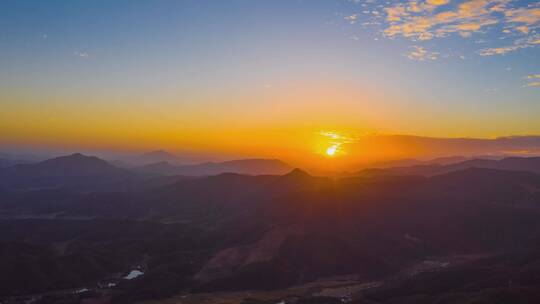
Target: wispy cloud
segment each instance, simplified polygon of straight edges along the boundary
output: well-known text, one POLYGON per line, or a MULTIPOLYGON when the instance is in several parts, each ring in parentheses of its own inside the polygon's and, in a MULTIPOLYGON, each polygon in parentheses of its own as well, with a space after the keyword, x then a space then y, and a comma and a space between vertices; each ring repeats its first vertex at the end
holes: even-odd
POLYGON ((436 60, 440 54, 436 52, 431 52, 420 46, 413 46, 411 51, 405 55, 410 59, 419 61, 430 60, 436 60))
POLYGON ((540 7, 526 7, 528 8, 523 8, 511 9, 504 12, 508 22, 523 23, 529 25, 537 25, 540 21, 540 7))
POLYGON ((327 150, 326 151, 327 154, 342 153, 341 149, 342 145, 346 144, 353 143, 357 140, 355 139, 349 135, 337 132, 338 131, 321 131, 317 133, 326 138, 326 142, 327 141, 329 146, 327 150))
POLYGON ((527 47, 524 45, 519 44, 515 44, 513 45, 505 46, 501 47, 489 48, 482 49, 478 51, 478 54, 482 56, 502 55, 511 52, 515 51, 519 49, 527 47))
POLYGON ((479 55, 484 56, 499 55, 503 55, 507 53, 516 51, 520 49, 534 47, 540 43, 540 35, 535 35, 528 37, 515 40, 511 45, 507 45, 505 46, 488 48, 480 49, 478 52, 479 55))
POLYGON ((428 5, 432 5, 437 6, 444 5, 450 2, 449 0, 427 0, 426 2, 428 5))
POLYGON ((540 87, 540 74, 531 74, 524 78, 528 81, 527 82, 524 86, 525 87, 540 87))
POLYGON ((86 52, 82 52, 76 51, 75 50, 74 55, 84 59, 88 59, 89 58, 89 54, 86 52))
POLYGON ((389 25, 384 31, 385 36, 390 37, 401 36, 415 40, 427 40, 444 37, 452 33, 459 33, 463 36, 470 36, 471 33, 476 32, 485 27, 499 23, 500 21, 494 14, 500 10, 500 7, 506 4, 507 0, 496 0, 492 1, 484 0, 469 0, 460 4, 454 9, 450 9, 442 10, 438 9, 436 4, 443 5, 448 1, 428 1, 424 3, 414 1, 385 8, 389 25))
POLYGON ((351 14, 353 15, 345 16, 344 19, 348 21, 349 21, 350 24, 353 24, 357 22, 358 16, 357 14, 351 14))
POLYGON ((376 3, 364 1, 367 6, 364 11, 371 13, 367 15, 355 15, 354 21, 363 24, 380 24, 382 36, 392 39, 400 37, 411 41, 416 44, 429 40, 439 39, 452 36, 466 38, 483 35, 481 39, 477 38, 473 41, 485 41, 487 46, 475 52, 480 55, 485 56, 500 55, 540 45, 540 2, 527 3, 522 1, 512 0, 463 0, 459 1, 441 0, 408 0, 408 1, 376 3), (506 45, 495 45, 502 41, 507 41, 506 45), (377 10, 379 14, 370 14, 377 10), (367 3, 372 3, 371 7, 367 3))

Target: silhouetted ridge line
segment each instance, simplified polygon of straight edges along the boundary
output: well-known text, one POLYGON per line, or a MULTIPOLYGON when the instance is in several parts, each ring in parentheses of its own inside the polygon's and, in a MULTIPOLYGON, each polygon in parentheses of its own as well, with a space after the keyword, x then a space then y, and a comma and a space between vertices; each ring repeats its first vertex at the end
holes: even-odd
POLYGON ((434 164, 428 165, 420 165, 404 167, 394 167, 382 169, 372 168, 363 170, 358 173, 362 175, 372 176, 376 175, 420 175, 429 176, 442 174, 450 172, 462 170, 475 167, 476 168, 481 168, 514 171, 524 171, 540 173, 540 157, 531 157, 527 158, 523 157, 510 157, 499 160, 481 159, 473 159, 447 165, 434 164))

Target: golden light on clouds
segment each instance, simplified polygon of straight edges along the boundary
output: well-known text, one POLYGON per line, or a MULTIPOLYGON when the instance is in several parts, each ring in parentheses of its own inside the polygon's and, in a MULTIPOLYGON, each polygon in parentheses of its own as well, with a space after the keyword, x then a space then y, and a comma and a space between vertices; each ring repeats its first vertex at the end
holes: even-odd
POLYGON ((382 29, 385 37, 392 38, 402 36, 416 42, 424 40, 429 40, 446 37, 456 33, 465 38, 471 37, 473 33, 480 34, 485 32, 491 27, 501 24, 504 28, 503 33, 508 34, 514 32, 519 35, 512 37, 513 43, 500 47, 490 47, 477 51, 482 56, 499 55, 525 48, 534 47, 534 41, 538 39, 538 34, 531 29, 540 23, 540 8, 537 4, 524 7, 513 7, 508 0, 471 0, 463 1, 455 7, 445 6, 451 1, 445 0, 428 0, 424 2, 414 0, 404 3, 398 3, 390 4, 382 9, 387 14, 380 14, 381 18, 385 15, 386 27, 382 29))
POLYGON ((344 144, 352 142, 352 138, 349 136, 339 132, 335 131, 320 131, 319 135, 323 136, 325 141, 326 147, 324 151, 324 154, 329 157, 334 157, 340 155, 345 154, 343 147, 344 144))

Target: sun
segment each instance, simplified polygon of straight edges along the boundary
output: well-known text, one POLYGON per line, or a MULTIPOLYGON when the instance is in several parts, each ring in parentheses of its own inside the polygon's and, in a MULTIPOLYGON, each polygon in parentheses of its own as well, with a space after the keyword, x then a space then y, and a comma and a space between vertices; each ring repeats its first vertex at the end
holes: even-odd
POLYGON ((344 155, 344 145, 352 141, 349 136, 341 134, 336 131, 320 131, 318 134, 324 137, 324 141, 319 142, 321 145, 318 151, 327 157, 332 158, 344 155))
POLYGON ((326 150, 326 155, 331 157, 335 155, 337 151, 338 147, 337 145, 333 145, 329 147, 326 150))

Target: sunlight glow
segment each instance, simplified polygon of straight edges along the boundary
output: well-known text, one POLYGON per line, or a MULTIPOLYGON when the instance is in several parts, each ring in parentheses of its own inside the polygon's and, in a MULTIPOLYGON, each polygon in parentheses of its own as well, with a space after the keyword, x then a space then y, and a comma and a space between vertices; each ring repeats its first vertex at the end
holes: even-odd
POLYGON ((329 147, 328 147, 326 151, 326 154, 329 156, 334 156, 336 153, 338 149, 338 146, 337 145, 333 145, 329 147))
POLYGON ((343 145, 352 142, 352 140, 350 136, 342 134, 341 132, 331 131, 320 131, 319 134, 325 138, 324 143, 325 148, 321 151, 328 157, 334 157, 343 154, 343 145))

